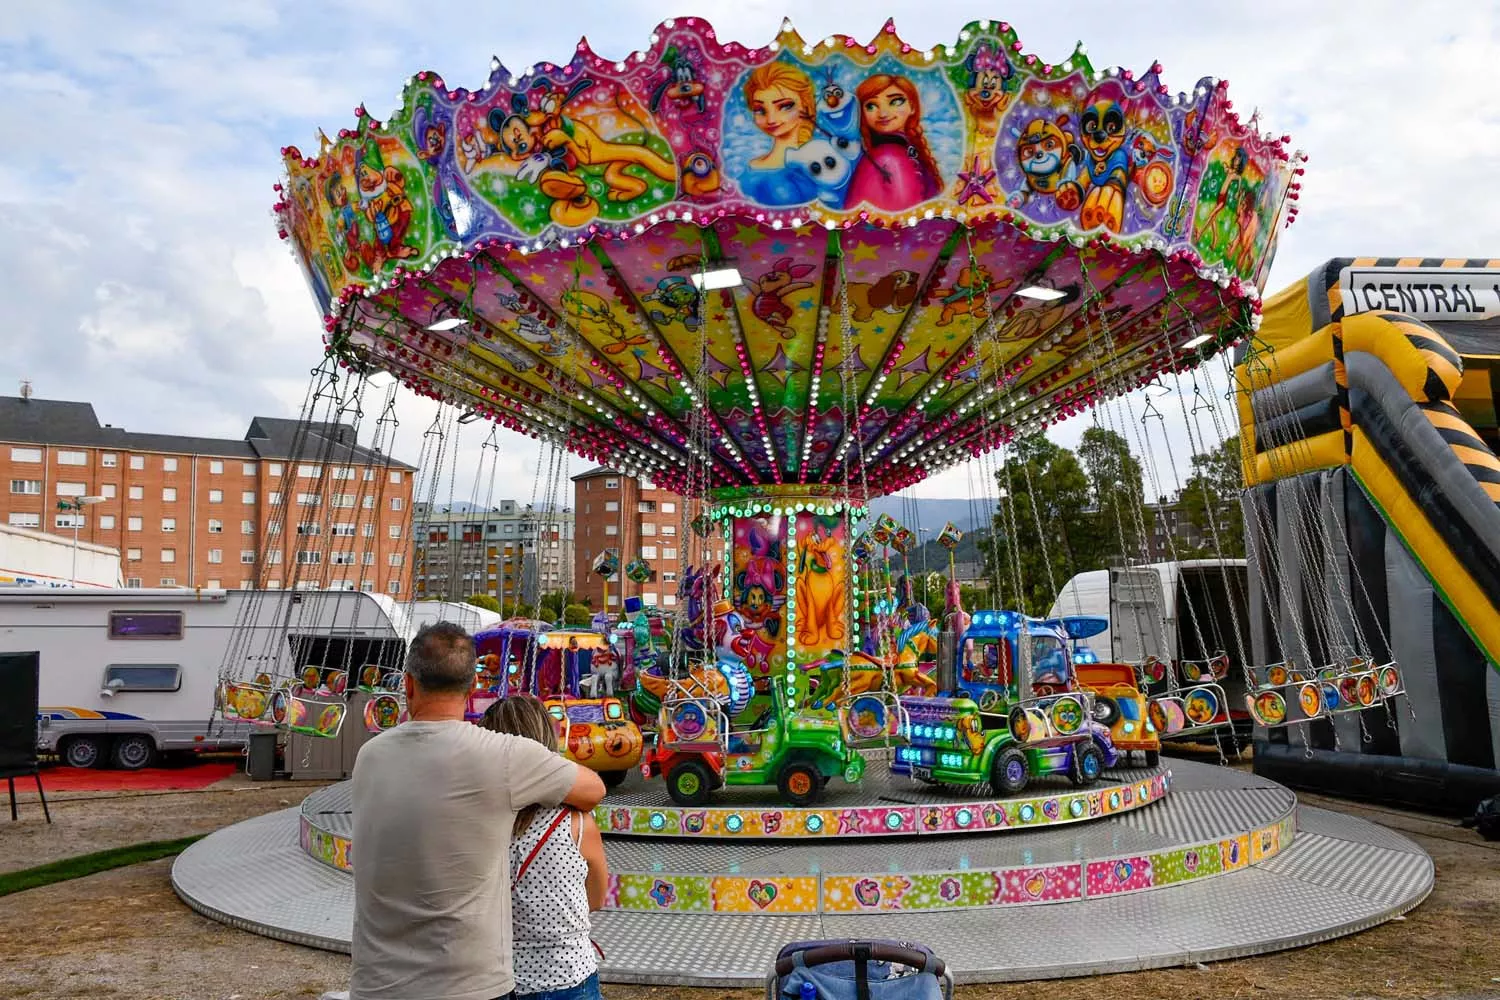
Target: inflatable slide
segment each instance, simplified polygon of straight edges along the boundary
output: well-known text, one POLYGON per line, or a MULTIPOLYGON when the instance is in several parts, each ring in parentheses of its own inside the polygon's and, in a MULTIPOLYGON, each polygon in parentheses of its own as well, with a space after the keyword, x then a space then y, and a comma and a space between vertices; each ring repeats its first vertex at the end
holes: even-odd
POLYGON ((1355 655, 1398 664, 1407 694, 1391 704, 1256 732, 1255 772, 1294 786, 1457 812, 1500 790, 1500 436, 1494 375, 1500 366, 1500 260, 1336 259, 1267 301, 1260 330, 1237 350, 1234 370, 1241 429, 1253 658, 1262 665, 1284 660, 1314 667, 1355 655))

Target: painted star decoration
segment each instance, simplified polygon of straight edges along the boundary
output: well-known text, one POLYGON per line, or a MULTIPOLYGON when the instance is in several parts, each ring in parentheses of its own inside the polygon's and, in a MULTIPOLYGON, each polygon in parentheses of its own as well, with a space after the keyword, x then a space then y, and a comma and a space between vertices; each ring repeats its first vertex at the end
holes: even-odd
POLYGON ((969 171, 959 171, 957 177, 962 186, 958 195, 959 202, 966 205, 973 199, 977 198, 984 203, 991 203, 995 200, 986 187, 996 179, 996 171, 992 169, 985 169, 982 158, 976 154, 973 160, 973 164, 969 171))

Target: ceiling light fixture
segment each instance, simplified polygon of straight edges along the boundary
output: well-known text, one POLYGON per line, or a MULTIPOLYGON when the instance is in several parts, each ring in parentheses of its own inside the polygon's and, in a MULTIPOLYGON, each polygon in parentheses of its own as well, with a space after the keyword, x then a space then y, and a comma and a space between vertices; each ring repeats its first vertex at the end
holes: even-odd
POLYGON ((1181 348, 1183 350, 1190 350, 1200 346, 1213 340, 1213 335, 1204 333, 1184 343, 1181 348))
POLYGON ((449 317, 437 321, 428 325, 426 329, 433 332, 446 332, 467 324, 468 321, 459 317, 449 317))
POLYGON ((743 282, 740 272, 734 266, 721 266, 713 269, 695 273, 689 275, 694 286, 701 291, 739 287, 743 282))
POLYGON ((1065 297, 1066 293, 1058 290, 1037 285, 1030 285, 1019 290, 1014 294, 1041 301, 1054 301, 1065 297))

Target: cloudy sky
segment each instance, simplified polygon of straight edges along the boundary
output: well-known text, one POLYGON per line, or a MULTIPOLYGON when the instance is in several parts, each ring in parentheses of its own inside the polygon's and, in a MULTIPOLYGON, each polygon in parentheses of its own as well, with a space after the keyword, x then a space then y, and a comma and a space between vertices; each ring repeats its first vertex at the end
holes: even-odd
MULTIPOLYGON (((762 45, 788 15, 808 40, 840 32, 868 38, 892 15, 905 39, 920 47, 953 41, 963 23, 982 16, 1009 19, 1031 53, 1061 59, 1082 38, 1095 65, 1145 68, 1159 58, 1173 90, 1189 90, 1201 76, 1227 77, 1237 109, 1259 108, 1266 129, 1289 132, 1310 155, 1299 221, 1284 238, 1268 291, 1281 287, 1329 257, 1347 255, 1500 256, 1500 132, 1489 88, 1500 56, 1500 3, 1477 0, 1248 0, 984 5, 933 0, 868 4, 698 0, 689 7, 642 0, 575 0, 567 4, 488 0, 464 5, 388 0, 243 0, 212 2, 53 0, 10 4, 0 23, 0 135, 0 280, 6 307, 0 321, 0 394, 30 378, 39 397, 92 401, 103 421, 141 431, 241 436, 252 414, 297 416, 320 351, 319 316, 269 216, 282 145, 313 146, 316 129, 352 126, 358 103, 385 119, 405 78, 426 67, 456 85, 480 86, 494 54, 513 69, 568 57, 583 34, 602 55, 621 57, 642 46, 661 19, 692 13, 710 18, 721 38, 762 45)), ((502 479, 523 502, 537 475, 536 442, 502 434, 502 479)), ((435 411, 402 394, 396 453, 414 461, 435 411)), ((916 495, 968 497, 975 475, 961 468, 921 485, 916 495)), ((459 443, 463 466, 475 464, 485 432, 473 426, 459 443)), ((1080 418, 1058 433, 1069 444, 1085 426, 1080 418)))

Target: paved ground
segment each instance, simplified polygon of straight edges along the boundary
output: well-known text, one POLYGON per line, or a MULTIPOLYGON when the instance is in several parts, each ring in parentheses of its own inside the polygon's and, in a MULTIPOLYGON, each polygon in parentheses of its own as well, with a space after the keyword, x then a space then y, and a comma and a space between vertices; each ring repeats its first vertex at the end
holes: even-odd
MULTIPOLYGON (((169 886, 169 859, 0 898, 0 997, 33 1000, 89 996, 127 1000, 240 1000, 309 997, 346 984, 349 959, 244 934, 197 916, 179 902, 169 886)), ((1255 997, 1270 1000, 1500 996, 1500 949, 1494 933, 1500 922, 1500 844, 1488 844, 1450 821, 1306 796, 1308 804, 1341 809, 1394 828, 1414 838, 1437 861, 1438 881, 1432 897, 1404 920, 1318 947, 1207 967, 1048 983, 1047 1000, 1255 997)), ((23 804, 22 820, 13 825, 0 816, 0 869, 13 869, 114 846, 208 831, 247 817, 298 803, 316 783, 252 783, 236 776, 199 793, 69 795, 56 803, 53 827, 43 825, 39 809, 23 804)), ((731 995, 749 1000, 753 992, 609 986, 604 992, 620 1000, 707 1000, 731 995)), ((1038 986, 1023 984, 961 988, 965 1000, 1036 1000, 1038 986)))

